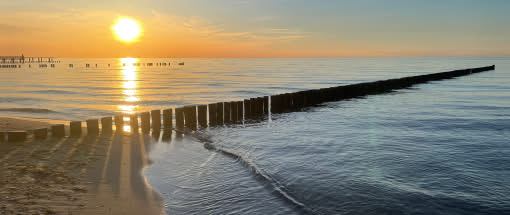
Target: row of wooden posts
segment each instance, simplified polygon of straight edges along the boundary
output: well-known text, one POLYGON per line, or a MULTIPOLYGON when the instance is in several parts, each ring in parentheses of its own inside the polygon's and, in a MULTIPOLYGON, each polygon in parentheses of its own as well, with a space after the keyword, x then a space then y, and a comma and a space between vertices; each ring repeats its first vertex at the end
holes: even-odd
MULTIPOLYGON (((129 124, 131 131, 137 133, 141 127, 142 133, 149 133, 152 127, 153 131, 158 131, 162 129, 175 130, 179 132, 192 131, 202 128, 261 120, 267 117, 270 113, 274 114, 297 111, 322 103, 354 98, 374 94, 378 94, 409 87, 416 84, 452 78, 495 69, 495 65, 484 67, 429 74, 348 85, 317 89, 252 98, 241 101, 222 102, 209 104, 187 106, 175 108, 174 114, 172 109, 158 110, 128 115, 117 115, 113 117, 106 117, 99 119, 92 119, 86 120, 86 130, 89 135, 99 134, 101 126, 102 133, 109 133, 113 131, 113 124, 117 131, 122 131, 125 122, 123 117, 129 117, 129 124), (173 125, 173 118, 175 114, 175 127, 173 125)), ((34 139, 46 139, 50 130, 53 137, 61 137, 65 136, 64 124, 54 125, 49 129, 45 128, 33 130, 34 139)), ((15 132, 7 132, 7 141, 22 141, 26 139, 28 132, 19 131, 15 132)), ((69 124, 70 136, 80 136, 82 132, 82 121, 73 121, 69 124)), ((4 133, 0 133, 0 140, 4 139, 4 133)))
POLYGON ((11 64, 2 64, 1 63, 0 68, 21 68, 21 65, 11 64))
MULTIPOLYGON (((123 67, 130 66, 138 66, 136 67, 143 66, 155 66, 153 65, 160 66, 169 66, 171 65, 170 61, 168 64, 165 62, 161 63, 133 63, 131 64, 127 63, 123 63, 122 65, 123 67)), ((91 64, 85 64, 86 69, 87 68, 90 68, 91 64)), ((74 64, 69 64, 70 69, 71 68, 74 68, 74 64)), ((177 64, 183 66, 184 64, 184 62, 181 62, 177 64)), ((98 66, 98 64, 95 64, 96 69, 98 66)), ((112 66, 110 65, 112 64, 107 64, 108 67, 112 66)))

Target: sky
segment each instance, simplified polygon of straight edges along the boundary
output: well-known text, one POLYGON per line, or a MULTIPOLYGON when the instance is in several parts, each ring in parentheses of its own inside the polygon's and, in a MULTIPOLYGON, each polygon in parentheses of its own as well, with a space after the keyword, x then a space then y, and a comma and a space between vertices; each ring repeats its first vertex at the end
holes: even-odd
POLYGON ((510 7, 510 0, 341 0, 156 0, 135 1, 131 0, 92 0, 82 1, 60 0, 0 0, 0 55, 50 56, 59 57, 186 57, 213 58, 332 57, 405 57, 428 56, 510 56, 510 15, 507 11, 510 7), (141 25, 142 35, 134 42, 128 43, 117 40, 112 31, 112 27, 120 16, 134 19, 141 25))

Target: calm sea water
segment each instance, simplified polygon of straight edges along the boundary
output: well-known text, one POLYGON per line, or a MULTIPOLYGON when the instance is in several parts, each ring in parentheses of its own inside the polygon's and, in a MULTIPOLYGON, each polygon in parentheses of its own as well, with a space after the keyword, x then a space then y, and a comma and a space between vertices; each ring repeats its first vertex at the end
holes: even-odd
POLYGON ((424 84, 387 94, 329 103, 294 113, 272 115, 270 120, 252 124, 205 129, 193 136, 175 137, 168 141, 154 140, 149 154, 154 163, 143 171, 149 183, 165 197, 165 208, 170 214, 510 214, 510 63, 509 58, 342 58, 338 59, 71 59, 64 59, 54 68, 41 69, 37 66, 0 70, 0 115, 13 115, 25 117, 76 120, 112 115, 119 112, 133 112, 195 104, 237 100, 264 95, 436 72, 496 64, 496 70, 453 79, 424 84), (170 66, 142 66, 149 62, 171 62, 170 66), (122 66, 122 62, 132 65, 133 61, 141 66, 122 66), (185 62, 185 66, 178 66, 177 62, 185 62), (67 68, 70 63, 75 64, 74 68, 67 68), (84 68, 86 63, 91 64, 91 68, 84 68))

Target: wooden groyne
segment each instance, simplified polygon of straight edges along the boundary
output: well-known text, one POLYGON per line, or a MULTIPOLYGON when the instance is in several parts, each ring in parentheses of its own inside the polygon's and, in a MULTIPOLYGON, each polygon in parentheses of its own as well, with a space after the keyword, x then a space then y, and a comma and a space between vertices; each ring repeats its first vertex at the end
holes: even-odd
MULTIPOLYGON (((175 130, 180 133, 216 126, 239 124, 259 121, 272 114, 298 111, 321 103, 354 98, 374 94, 379 94, 410 87, 414 85, 419 84, 458 77, 486 71, 495 70, 495 65, 484 67, 458 70, 377 81, 310 90, 246 99, 239 101, 219 102, 206 105, 190 105, 183 107, 176 107, 174 115, 172 109, 164 109, 161 118, 161 110, 154 110, 140 114, 120 115, 86 120, 88 135, 113 132, 113 121, 116 131, 123 131, 124 117, 128 117, 131 132, 138 133, 140 126, 143 133, 149 133, 152 127, 153 132, 158 132, 162 129, 169 130, 175 130), (175 126, 172 123, 175 114, 175 126)), ((56 137, 66 136, 64 124, 52 125, 51 129, 43 128, 30 131, 5 132, 0 134, 0 141, 23 141, 27 139, 27 135, 33 135, 34 138, 43 139, 49 136, 56 137)), ((74 121, 70 123, 70 136, 82 136, 82 122, 74 121)))

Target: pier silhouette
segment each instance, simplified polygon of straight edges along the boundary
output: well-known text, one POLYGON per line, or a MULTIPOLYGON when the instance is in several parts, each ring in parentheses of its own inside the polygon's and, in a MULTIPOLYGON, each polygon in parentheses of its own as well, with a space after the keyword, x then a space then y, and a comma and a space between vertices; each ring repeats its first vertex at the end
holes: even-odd
POLYGON ((55 60, 55 57, 27 57, 22 54, 21 56, 0 56, 0 63, 2 64, 22 63, 20 64, 27 63, 55 63, 60 61, 55 60))

